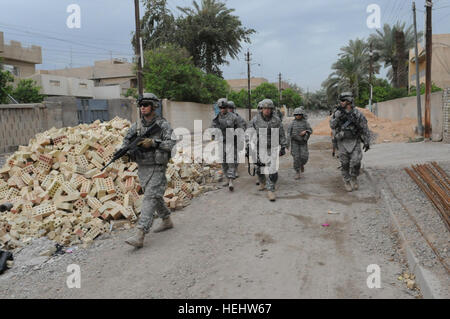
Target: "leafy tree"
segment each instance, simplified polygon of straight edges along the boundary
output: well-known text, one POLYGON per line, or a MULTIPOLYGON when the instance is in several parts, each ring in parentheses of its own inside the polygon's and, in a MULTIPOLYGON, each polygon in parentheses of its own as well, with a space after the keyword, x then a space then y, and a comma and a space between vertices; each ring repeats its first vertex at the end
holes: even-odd
POLYGON ((295 83, 288 83, 289 87, 290 88, 292 89, 299 94, 302 95, 304 94, 304 90, 299 86, 295 83))
MULTIPOLYGON (((381 79, 375 78, 373 81, 373 102, 381 102, 408 96, 407 88, 396 88, 391 85, 386 79, 381 79)), ((365 107, 369 102, 370 89, 367 83, 362 89, 362 93, 359 99, 356 99, 355 102, 356 106, 365 107)))
POLYGON ((7 71, 3 71, 2 60, 0 56, 0 104, 5 104, 9 102, 8 95, 9 93, 10 95, 13 89, 12 85, 9 83, 12 83, 14 79, 11 73, 7 71))
POLYGON ((247 90, 243 89, 242 89, 238 92, 233 91, 228 94, 228 100, 230 100, 234 102, 236 106, 236 107, 243 108, 248 108, 248 94, 247 90))
POLYGON ((203 103, 212 103, 225 96, 229 90, 229 86, 227 82, 221 78, 215 75, 211 74, 203 74, 202 78, 201 91, 201 96, 200 101, 203 103))
POLYGON ((5 104, 9 103, 8 94, 10 94, 11 95, 13 88, 11 84, 9 84, 13 82, 13 77, 10 72, 6 71, 0 70, 0 104, 5 104))
POLYGON ((278 89, 274 84, 272 84, 265 82, 260 85, 253 90, 251 95, 252 107, 256 108, 258 103, 264 99, 270 99, 275 103, 273 104, 277 104, 279 98, 279 94, 278 89))
POLYGON ((293 108, 301 106, 303 100, 299 93, 290 88, 286 89, 282 92, 282 105, 286 105, 289 108, 293 108))
POLYGON ((175 45, 167 45, 156 49, 145 52, 145 63, 143 71, 144 82, 146 90, 154 93, 161 98, 165 98, 177 101, 187 101, 203 103, 212 103, 220 97, 225 96, 229 89, 227 82, 211 74, 207 74, 193 65, 192 59, 187 51, 175 45))
POLYGON ((190 53, 193 58, 194 64, 208 73, 210 73, 222 76, 220 66, 229 62, 225 59, 229 56, 233 59, 237 58, 240 51, 242 42, 250 42, 250 35, 256 31, 243 27, 239 17, 231 14, 236 10, 227 8, 225 3, 215 0, 202 0, 200 4, 193 0, 193 8, 187 7, 177 7, 185 15, 177 19, 177 40, 179 45, 186 48, 190 53))
POLYGON ((43 102, 44 96, 39 93, 41 88, 37 86, 35 81, 31 79, 21 79, 16 87, 13 91, 11 95, 20 103, 38 103, 43 102))
POLYGON ((126 97, 132 97, 136 99, 138 98, 138 93, 136 88, 128 88, 125 94, 123 95, 126 97))
POLYGON ((303 103, 306 109, 313 110, 325 109, 329 109, 326 91, 325 89, 321 89, 313 93, 305 93, 304 97, 304 101, 303 103))
MULTIPOLYGON (((369 47, 365 40, 358 39, 354 40, 350 40, 348 45, 341 48, 341 53, 339 53, 339 59, 332 66, 333 71, 328 78, 322 84, 326 89, 329 103, 335 103, 340 93, 346 90, 352 91, 356 99, 358 99, 360 88, 363 84, 368 82, 369 68, 370 64, 369 47)), ((379 65, 375 62, 373 65, 375 74, 379 72, 379 65)))
MULTIPOLYGON (((437 86, 433 83, 432 84, 431 91, 432 93, 440 91, 443 89, 437 86)), ((409 96, 416 96, 416 87, 411 85, 410 92, 409 96)), ((420 93, 421 95, 425 94, 426 88, 424 83, 421 83, 420 88, 420 93)))
POLYGON ((174 45, 166 45, 166 46, 145 52, 145 62, 143 70, 143 77, 146 90, 154 93, 161 98, 165 98, 180 101, 198 101, 200 96, 198 91, 201 81, 201 72, 194 66, 190 57, 187 51, 174 45))
MULTIPOLYGON (((409 50, 415 46, 415 39, 412 25, 406 28, 406 24, 400 22, 392 26, 385 24, 383 27, 382 31, 378 30, 368 38, 372 44, 375 52, 374 59, 384 62, 384 67, 391 67, 390 71, 388 75, 394 87, 406 87, 408 82, 407 64, 409 56, 409 50)), ((418 32, 418 41, 422 38, 423 34, 422 32, 418 32)))

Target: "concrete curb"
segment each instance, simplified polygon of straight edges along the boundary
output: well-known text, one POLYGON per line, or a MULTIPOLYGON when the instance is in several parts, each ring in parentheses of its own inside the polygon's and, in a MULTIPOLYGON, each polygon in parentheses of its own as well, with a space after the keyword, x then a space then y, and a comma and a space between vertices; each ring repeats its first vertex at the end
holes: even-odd
POLYGON ((365 168, 364 172, 377 191, 379 192, 388 210, 395 227, 398 231, 401 240, 405 249, 407 259, 410 270, 414 273, 417 282, 419 286, 424 299, 446 299, 450 297, 442 294, 442 288, 438 279, 430 272, 420 265, 419 259, 416 256, 415 250, 411 246, 404 233, 398 219, 395 215, 386 190, 380 187, 369 171, 365 168))

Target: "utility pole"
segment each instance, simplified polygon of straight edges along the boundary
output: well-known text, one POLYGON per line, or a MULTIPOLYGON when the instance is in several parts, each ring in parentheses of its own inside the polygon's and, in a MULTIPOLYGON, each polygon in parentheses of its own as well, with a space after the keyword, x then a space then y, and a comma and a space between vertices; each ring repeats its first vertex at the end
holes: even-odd
POLYGON ((415 55, 416 77, 416 84, 417 106, 417 117, 418 121, 417 132, 419 136, 423 136, 424 130, 422 122, 421 99, 420 75, 419 68, 419 60, 418 45, 417 30, 416 13, 416 9, 415 2, 413 2, 413 13, 414 23, 415 45, 415 55))
POLYGON ((279 73, 279 105, 277 106, 281 107, 282 95, 282 86, 281 88, 282 75, 283 74, 279 73))
POLYGON ((248 70, 248 110, 249 114, 248 119, 250 122, 251 118, 251 76, 250 65, 251 60, 250 56, 250 52, 249 49, 246 55, 246 59, 248 70))
POLYGON ((143 95, 142 68, 142 56, 141 43, 142 43, 140 35, 140 23, 139 4, 139 0, 134 0, 135 10, 135 22, 136 26, 135 39, 135 54, 136 58, 137 74, 138 91, 138 95, 141 96, 143 95))
POLYGON ((372 113, 372 107, 373 89, 372 83, 373 67, 373 47, 372 42, 370 42, 369 55, 370 60, 369 63, 369 85, 370 89, 369 104, 369 109, 372 113))
POLYGON ((432 55, 432 0, 427 0, 425 5, 426 7, 426 69, 426 81, 425 104, 425 132, 424 137, 428 140, 431 136, 431 116, 430 112, 431 106, 431 77, 432 55))

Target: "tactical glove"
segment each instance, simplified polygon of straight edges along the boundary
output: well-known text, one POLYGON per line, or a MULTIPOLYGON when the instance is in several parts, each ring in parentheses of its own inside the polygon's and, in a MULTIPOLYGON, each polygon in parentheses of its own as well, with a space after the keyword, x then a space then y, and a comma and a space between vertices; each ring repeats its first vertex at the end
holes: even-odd
POLYGON ((281 157, 287 154, 286 153, 285 147, 283 147, 280 149, 279 156, 281 157))
POLYGON ((370 148, 370 145, 368 144, 364 144, 363 150, 365 151, 363 152, 367 152, 370 148))
POLYGON ((150 148, 155 147, 156 144, 154 140, 150 138, 145 138, 136 145, 149 149, 150 148))
POLYGON ((336 119, 338 119, 343 115, 343 111, 339 110, 338 110, 334 113, 333 117, 336 119))

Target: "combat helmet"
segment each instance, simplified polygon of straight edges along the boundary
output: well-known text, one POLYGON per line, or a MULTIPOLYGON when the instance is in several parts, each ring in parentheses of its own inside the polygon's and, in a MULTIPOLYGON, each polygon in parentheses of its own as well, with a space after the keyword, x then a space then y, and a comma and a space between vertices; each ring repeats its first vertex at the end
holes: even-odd
POLYGON ((220 108, 228 107, 228 102, 226 98, 220 98, 217 102, 217 106, 220 108))
POLYGON ((257 106, 257 110, 260 111, 262 110, 262 101, 260 101, 257 106))
POLYGON ((228 101, 228 108, 235 110, 236 108, 236 106, 234 102, 232 101, 228 101))
POLYGON ((347 102, 353 103, 353 96, 352 92, 344 92, 340 94, 339 99, 341 101, 349 101, 347 102))
POLYGON ((143 95, 142 96, 138 98, 137 103, 138 106, 140 106, 145 103, 147 102, 151 102, 153 106, 158 107, 160 106, 160 102, 158 98, 155 94, 151 93, 143 93, 143 95))
POLYGON ((299 107, 295 109, 293 113, 294 116, 299 115, 305 115, 304 109, 303 107, 299 107))
POLYGON ((260 107, 261 109, 266 108, 275 109, 275 107, 273 101, 270 99, 265 99, 260 102, 261 106, 260 107))

